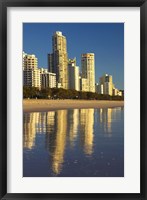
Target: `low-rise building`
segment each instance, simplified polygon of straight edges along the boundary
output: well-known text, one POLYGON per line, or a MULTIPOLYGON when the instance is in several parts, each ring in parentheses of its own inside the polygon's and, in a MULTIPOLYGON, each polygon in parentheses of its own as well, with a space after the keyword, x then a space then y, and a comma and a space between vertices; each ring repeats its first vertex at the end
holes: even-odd
POLYGON ((40 88, 41 86, 40 74, 40 70, 38 68, 38 61, 37 57, 33 54, 28 54, 23 52, 23 85, 29 87, 35 87, 40 88))
POLYGON ((23 72, 23 85, 29 87, 35 87, 40 88, 41 86, 40 73, 39 69, 24 69, 23 72))
POLYGON ((56 86, 56 75, 57 74, 53 73, 47 71, 49 70, 42 68, 40 70, 41 83, 41 87, 44 88, 55 88, 56 86))

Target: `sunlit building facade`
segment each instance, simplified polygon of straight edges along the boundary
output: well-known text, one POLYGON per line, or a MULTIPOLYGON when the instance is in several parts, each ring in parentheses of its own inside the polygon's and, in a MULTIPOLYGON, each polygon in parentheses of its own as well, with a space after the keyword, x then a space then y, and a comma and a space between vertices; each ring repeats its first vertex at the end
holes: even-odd
POLYGON ((40 70, 38 68, 38 61, 37 57, 33 54, 32 55, 28 54, 25 54, 24 52, 23 57, 23 85, 29 87, 35 87, 39 88, 41 87, 40 70))
POLYGON ((113 88, 113 96, 122 96, 122 91, 118 90, 117 88, 113 88))
MULTIPOLYGON (((84 85, 84 87, 82 87, 82 91, 95 92, 95 62, 94 53, 85 53, 87 54, 82 54, 81 59, 82 74, 82 78, 87 79, 87 86, 86 88, 85 85, 86 83, 82 85, 84 85)), ((85 80, 84 82, 86 82, 85 80)))
POLYGON ((81 91, 88 91, 89 86, 88 88, 88 82, 86 78, 82 78, 80 79, 81 91))
POLYGON ((41 82, 41 87, 44 88, 55 88, 56 86, 56 75, 57 74, 53 73, 47 71, 49 70, 41 68, 40 70, 41 82))
POLYGON ((101 77, 100 78, 99 83, 99 87, 98 92, 99 94, 103 94, 112 96, 113 94, 113 90, 114 86, 113 83, 112 76, 107 74, 105 74, 101 77))
POLYGON ((53 36, 52 39, 52 51, 54 51, 50 54, 48 54, 48 68, 49 72, 55 73, 56 75, 57 87, 59 84, 61 88, 68 89, 68 62, 67 47, 67 43, 66 38, 63 34, 62 36, 62 32, 58 31, 56 31, 53 36))

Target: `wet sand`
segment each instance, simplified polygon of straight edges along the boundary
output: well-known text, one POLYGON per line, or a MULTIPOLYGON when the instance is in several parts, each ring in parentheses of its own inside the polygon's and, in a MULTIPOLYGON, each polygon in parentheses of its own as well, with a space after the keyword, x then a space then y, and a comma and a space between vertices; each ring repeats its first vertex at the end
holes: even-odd
POLYGON ((120 107, 124 106, 124 101, 115 101, 97 100, 54 100, 30 99, 27 99, 23 100, 23 111, 26 112, 41 112, 59 110, 63 109, 86 108, 107 108, 120 107))

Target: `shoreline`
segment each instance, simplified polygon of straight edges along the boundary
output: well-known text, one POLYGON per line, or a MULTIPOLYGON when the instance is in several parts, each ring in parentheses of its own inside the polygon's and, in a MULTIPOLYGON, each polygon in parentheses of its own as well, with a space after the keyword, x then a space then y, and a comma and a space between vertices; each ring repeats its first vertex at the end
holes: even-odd
POLYGON ((63 100, 55 100, 37 99, 24 99, 23 102, 23 111, 24 113, 35 112, 44 112, 60 110, 71 109, 78 109, 102 108, 109 108, 120 107, 124 107, 124 101, 118 101, 100 100, 71 100, 67 99, 63 100))

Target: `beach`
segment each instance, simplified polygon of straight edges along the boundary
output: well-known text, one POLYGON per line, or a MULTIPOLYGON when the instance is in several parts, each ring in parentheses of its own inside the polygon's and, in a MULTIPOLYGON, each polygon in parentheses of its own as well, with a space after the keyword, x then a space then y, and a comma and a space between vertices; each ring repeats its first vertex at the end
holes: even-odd
POLYGON ((119 107, 123 107, 124 105, 124 101, 115 101, 97 100, 54 100, 36 99, 27 99, 23 100, 23 111, 26 112, 41 112, 58 110, 67 109, 72 109, 93 108, 108 108, 119 107))

